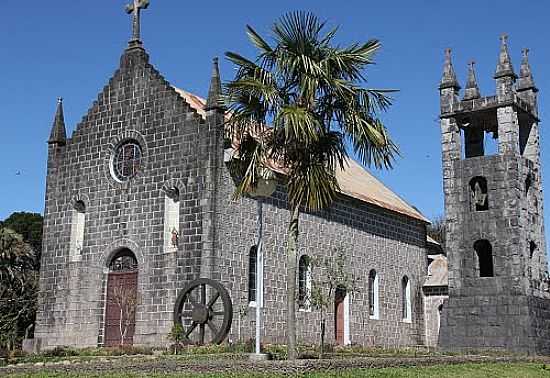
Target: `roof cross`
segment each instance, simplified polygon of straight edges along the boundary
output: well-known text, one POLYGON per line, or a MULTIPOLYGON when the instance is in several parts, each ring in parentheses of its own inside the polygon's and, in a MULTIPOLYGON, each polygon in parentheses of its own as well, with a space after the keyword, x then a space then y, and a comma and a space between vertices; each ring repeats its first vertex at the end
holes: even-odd
POLYGON ((132 14, 133 18, 133 31, 132 38, 131 42, 140 42, 140 14, 142 9, 147 9, 149 5, 150 1, 148 0, 133 0, 133 3, 126 6, 126 11, 128 14, 132 14))

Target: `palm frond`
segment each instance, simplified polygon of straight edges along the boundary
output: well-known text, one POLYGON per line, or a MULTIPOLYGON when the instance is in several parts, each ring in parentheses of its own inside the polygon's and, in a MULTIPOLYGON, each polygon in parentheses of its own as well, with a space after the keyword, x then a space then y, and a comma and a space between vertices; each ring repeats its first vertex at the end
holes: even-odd
POLYGON ((269 54, 273 53, 273 49, 271 47, 250 25, 246 25, 246 32, 249 38, 254 45, 260 50, 261 54, 269 54))
POLYGON ((247 35, 259 53, 254 61, 230 52, 225 55, 237 68, 235 79, 226 85, 225 90, 231 116, 227 122, 237 142, 241 179, 235 194, 241 195, 254 186, 259 172, 270 161, 283 166, 286 172, 289 200, 294 205, 317 209, 328 206, 338 193, 336 170, 343 169, 348 155, 345 145, 347 140, 364 164, 390 168, 399 152, 379 117, 379 113, 385 112, 391 104, 388 90, 362 88, 361 84, 366 81, 364 69, 374 63, 374 56, 382 45, 375 39, 342 47, 333 45, 338 28, 325 30, 326 24, 309 12, 292 12, 282 16, 272 27, 273 45, 269 43, 251 27, 247 25, 247 35), (273 121, 273 128, 266 131, 267 120, 273 121))

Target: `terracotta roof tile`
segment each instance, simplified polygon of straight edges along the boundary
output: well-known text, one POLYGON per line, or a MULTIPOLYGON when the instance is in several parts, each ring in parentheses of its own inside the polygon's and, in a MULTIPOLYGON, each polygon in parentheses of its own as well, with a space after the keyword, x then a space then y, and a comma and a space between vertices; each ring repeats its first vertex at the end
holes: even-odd
MULTIPOLYGON (((348 159, 346 169, 342 170, 338 169, 336 173, 337 177, 342 193, 349 196, 374 205, 429 223, 429 220, 422 215, 418 210, 409 204, 386 186, 358 163, 352 159, 348 159)), ((182 97, 201 117, 205 118, 206 114, 204 108, 207 100, 193 94, 178 88, 174 88, 182 97)), ((276 171, 280 171, 277 167, 273 167, 276 171)))

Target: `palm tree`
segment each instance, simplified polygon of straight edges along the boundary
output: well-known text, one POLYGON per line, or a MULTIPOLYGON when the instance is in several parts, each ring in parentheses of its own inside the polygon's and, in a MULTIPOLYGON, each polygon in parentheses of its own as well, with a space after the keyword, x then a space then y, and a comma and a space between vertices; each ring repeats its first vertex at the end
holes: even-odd
POLYGON ((235 148, 233 171, 241 179, 235 191, 235 196, 243 196, 255 189, 268 172, 274 170, 282 172, 287 191, 291 218, 288 228, 287 251, 287 343, 289 360, 296 358, 295 292, 296 288, 296 251, 300 211, 314 211, 329 207, 339 192, 336 168, 344 169, 348 153, 345 145, 350 145, 353 151, 365 165, 390 168, 398 149, 390 139, 385 127, 377 115, 391 105, 385 90, 367 89, 359 85, 367 80, 363 73, 364 68, 373 63, 373 56, 380 47, 379 41, 373 40, 342 47, 333 43, 337 28, 326 31, 326 24, 310 13, 296 12, 284 15, 272 27, 274 45, 270 45, 252 27, 247 26, 248 37, 259 52, 253 61, 233 52, 227 52, 226 57, 238 68, 234 80, 226 84, 225 100, 230 114, 227 130, 235 148))

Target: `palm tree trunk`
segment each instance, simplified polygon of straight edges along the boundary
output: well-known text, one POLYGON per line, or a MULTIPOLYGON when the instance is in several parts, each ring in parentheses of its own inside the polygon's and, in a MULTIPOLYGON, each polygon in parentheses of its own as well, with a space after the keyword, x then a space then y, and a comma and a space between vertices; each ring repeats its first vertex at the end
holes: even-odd
POLYGON ((297 358, 296 337, 296 313, 295 309, 296 283, 297 248, 299 212, 299 206, 296 206, 293 210, 291 220, 288 229, 287 256, 287 340, 287 352, 289 361, 297 358))

